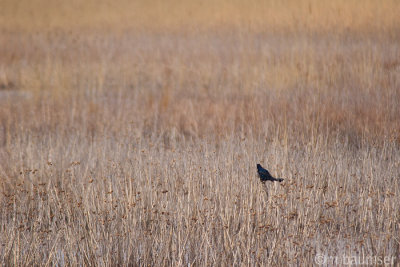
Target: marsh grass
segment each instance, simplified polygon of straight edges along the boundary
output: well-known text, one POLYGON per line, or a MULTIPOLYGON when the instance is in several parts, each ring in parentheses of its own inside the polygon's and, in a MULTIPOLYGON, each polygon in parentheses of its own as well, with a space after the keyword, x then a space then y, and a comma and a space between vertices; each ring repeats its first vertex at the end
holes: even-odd
POLYGON ((9 12, 1 12, 0 59, 0 256, 2 265, 123 265, 127 266, 150 265, 217 265, 291 265, 302 266, 314 264, 315 255, 395 257, 393 263, 398 265, 399 251, 400 105, 400 55, 396 1, 367 1, 360 11, 356 1, 332 1, 328 9, 318 1, 270 1, 266 4, 217 1, 206 5, 194 2, 185 5, 177 1, 170 5, 171 13, 164 14, 165 2, 154 2, 150 8, 145 2, 136 2, 137 17, 130 10, 128 0, 113 6, 105 0, 98 4, 99 12, 94 15, 90 10, 92 2, 75 1, 69 6, 62 2, 57 10, 42 0, 36 1, 31 12, 11 1, 2 1, 9 12), (263 185, 257 178, 256 165, 259 161, 275 176, 286 178, 284 183, 263 185), (71 12, 73 4, 82 6, 78 13, 71 12))

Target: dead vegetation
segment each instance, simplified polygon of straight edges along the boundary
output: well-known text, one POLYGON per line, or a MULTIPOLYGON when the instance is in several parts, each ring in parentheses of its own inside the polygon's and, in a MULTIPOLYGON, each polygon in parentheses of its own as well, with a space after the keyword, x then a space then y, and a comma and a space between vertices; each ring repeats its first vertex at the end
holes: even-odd
POLYGON ((395 257, 394 265, 399 261, 400 98, 398 5, 396 1, 366 1, 361 8, 358 1, 252 1, 250 5, 239 1, 213 1, 209 3, 173 1, 167 15, 164 1, 130 3, 122 0, 117 4, 106 1, 63 2, 56 8, 44 0, 34 0, 29 13, 24 5, 4 0, 0 18, 0 256, 2 265, 107 265, 152 266, 291 265, 302 266, 315 264, 315 256, 367 255, 395 257), (282 184, 268 184, 265 189, 257 177, 256 165, 259 161, 275 175, 286 179, 282 184))

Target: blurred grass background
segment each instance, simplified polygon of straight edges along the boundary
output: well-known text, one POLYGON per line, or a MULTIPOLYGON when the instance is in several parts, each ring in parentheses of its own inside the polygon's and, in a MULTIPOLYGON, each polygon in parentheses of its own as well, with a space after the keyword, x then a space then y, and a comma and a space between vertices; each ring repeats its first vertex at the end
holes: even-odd
POLYGON ((2 265, 194 265, 311 265, 317 252, 326 255, 398 255, 399 218, 400 92, 400 13, 398 1, 353 0, 247 1, 98 1, 0 0, 0 256, 2 265), (285 177, 285 184, 264 187, 259 183, 255 168, 257 162, 263 163, 273 175, 285 177))
POLYGON ((268 31, 295 31, 334 32, 355 31, 359 32, 382 31, 389 31, 398 30, 399 20, 399 3, 395 0, 378 1, 374 0, 365 0, 361 2, 356 0, 341 0, 331 1, 303 0, 299 1, 289 0, 280 1, 274 0, 228 1, 224 0, 210 1, 181 1, 177 0, 167 1, 134 1, 120 0, 116 1, 102 0, 97 1, 91 0, 86 1, 76 0, 69 1, 27 0, 17 1, 1 0, 1 28, 5 30, 34 31, 45 31, 59 29, 73 30, 80 29, 90 29, 118 31, 123 30, 151 30, 166 31, 170 30, 217 29, 227 27, 240 28, 245 31, 263 32, 268 31))

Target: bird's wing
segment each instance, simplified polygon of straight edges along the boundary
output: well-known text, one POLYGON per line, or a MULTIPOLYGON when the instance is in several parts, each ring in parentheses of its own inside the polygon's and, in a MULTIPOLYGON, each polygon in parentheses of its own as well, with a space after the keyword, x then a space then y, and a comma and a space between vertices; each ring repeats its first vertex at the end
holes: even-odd
POLYGON ((269 172, 265 169, 264 168, 260 168, 260 170, 259 171, 263 174, 269 176, 271 176, 269 172))

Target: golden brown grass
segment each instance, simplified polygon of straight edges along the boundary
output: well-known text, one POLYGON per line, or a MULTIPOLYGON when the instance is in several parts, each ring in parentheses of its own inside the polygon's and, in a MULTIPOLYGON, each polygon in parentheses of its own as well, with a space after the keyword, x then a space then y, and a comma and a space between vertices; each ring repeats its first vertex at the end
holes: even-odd
POLYGON ((342 32, 347 31, 367 32, 372 30, 389 32, 394 29, 398 30, 400 7, 397 0, 365 0, 361 2, 357 0, 337 0, 333 1, 323 0, 251 0, 247 1, 235 0, 196 0, 192 1, 176 0, 165 1, 159 0, 140 0, 136 1, 122 0, 115 1, 105 0, 72 0, 68 1, 28 0, 13 1, 9 0, 2 0, 0 14, 0 28, 8 30, 15 29, 22 31, 43 31, 59 29, 96 29, 118 31, 130 29, 163 31, 170 30, 181 32, 185 30, 231 27, 239 28, 245 31, 305 31, 309 30, 321 32, 330 31, 342 32))
MULTIPOLYGON (((231 266, 236 265, 290 265, 303 266, 314 264, 316 255, 335 257, 351 256, 394 257, 392 264, 399 264, 400 207, 400 91, 399 4, 395 1, 315 1, 171 1, 94 1, 2 0, 0 11, 0 259, 2 265, 127 265, 173 265, 231 266), (262 185, 258 179, 255 166, 259 161, 275 175, 286 178, 284 183, 262 185)), ((331 265, 341 262, 326 258, 331 265)))

